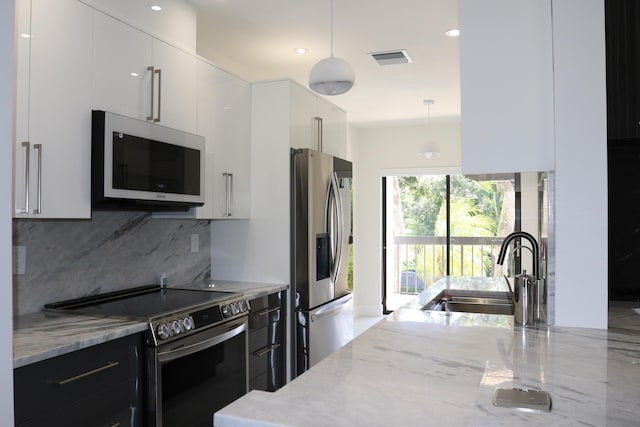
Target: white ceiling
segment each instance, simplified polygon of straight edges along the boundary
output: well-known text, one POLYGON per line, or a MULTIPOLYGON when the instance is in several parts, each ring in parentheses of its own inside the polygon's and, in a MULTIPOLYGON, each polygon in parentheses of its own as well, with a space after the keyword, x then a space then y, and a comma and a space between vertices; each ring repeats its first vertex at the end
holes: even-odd
MULTIPOLYGON (((458 27, 457 0, 334 0, 334 55, 345 59, 353 66, 356 76, 355 86, 346 94, 330 97, 330 101, 347 111, 348 123, 363 126, 377 124, 426 123, 427 108, 422 101, 432 98, 436 102, 429 108, 432 121, 458 120, 460 115, 459 39, 445 36, 447 30, 458 27), (367 54, 371 52, 406 49, 414 63, 380 66, 367 54)), ((289 78, 307 87, 309 72, 316 62, 330 55, 331 31, 331 0, 188 0, 198 8, 198 54, 236 75, 250 81, 270 80, 289 78), (295 54, 294 49, 300 47, 310 49, 306 55, 295 54)))

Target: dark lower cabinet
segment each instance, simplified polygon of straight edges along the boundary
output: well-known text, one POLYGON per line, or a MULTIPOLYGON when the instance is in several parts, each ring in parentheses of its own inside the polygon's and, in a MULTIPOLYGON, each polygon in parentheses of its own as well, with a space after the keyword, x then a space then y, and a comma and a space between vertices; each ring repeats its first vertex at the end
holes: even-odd
POLYGON ((284 292, 283 291, 249 301, 251 308, 249 319, 249 385, 250 391, 254 389, 268 391, 274 391, 281 387, 285 384, 285 330, 284 292))
POLYGON ((142 362, 141 358, 142 338, 140 333, 22 367, 14 370, 15 421, 17 426, 143 426, 143 411, 142 362))

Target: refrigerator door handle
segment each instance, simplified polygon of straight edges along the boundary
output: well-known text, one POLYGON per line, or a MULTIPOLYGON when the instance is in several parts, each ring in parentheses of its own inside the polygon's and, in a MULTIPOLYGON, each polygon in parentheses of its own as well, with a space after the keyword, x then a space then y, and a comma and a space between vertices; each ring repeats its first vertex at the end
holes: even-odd
POLYGON ((330 246, 332 251, 331 270, 331 278, 334 284, 336 282, 341 268, 342 248, 342 242, 344 234, 343 225, 343 209, 339 189, 337 175, 334 171, 332 175, 331 180, 330 190, 334 203, 332 204, 333 210, 329 215, 335 215, 335 221, 327 220, 332 228, 329 232, 330 238, 331 239, 330 246))
POLYGON ((353 296, 349 295, 347 297, 343 297, 344 301, 340 301, 338 300, 333 303, 328 304, 327 306, 320 309, 314 314, 310 316, 312 322, 318 321, 324 318, 331 316, 345 308, 345 306, 351 302, 353 296))

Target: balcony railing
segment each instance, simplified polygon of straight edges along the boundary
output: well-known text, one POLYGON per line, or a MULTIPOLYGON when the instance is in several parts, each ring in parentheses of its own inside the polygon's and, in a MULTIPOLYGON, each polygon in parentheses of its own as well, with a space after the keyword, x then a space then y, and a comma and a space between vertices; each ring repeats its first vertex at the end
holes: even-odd
MULTIPOLYGON (((396 293, 405 294, 417 294, 447 274, 446 265, 446 237, 426 236, 395 236, 393 240, 394 244, 392 256, 395 262, 395 267, 389 271, 398 272, 399 277, 393 281, 396 293)), ((504 237, 450 237, 451 252, 450 269, 449 274, 457 276, 476 276, 493 277, 495 272, 495 263, 504 237)))

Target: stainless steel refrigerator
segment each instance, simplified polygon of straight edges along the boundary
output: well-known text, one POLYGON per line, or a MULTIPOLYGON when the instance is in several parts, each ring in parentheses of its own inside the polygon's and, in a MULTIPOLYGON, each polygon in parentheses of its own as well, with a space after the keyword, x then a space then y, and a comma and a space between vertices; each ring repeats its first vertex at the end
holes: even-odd
POLYGON ((327 154, 307 149, 292 149, 291 165, 292 177, 291 182, 292 270, 291 275, 292 305, 293 358, 292 376, 299 375, 348 342, 353 338, 353 305, 349 269, 350 250, 352 243, 351 189, 352 169, 350 162, 327 154))

